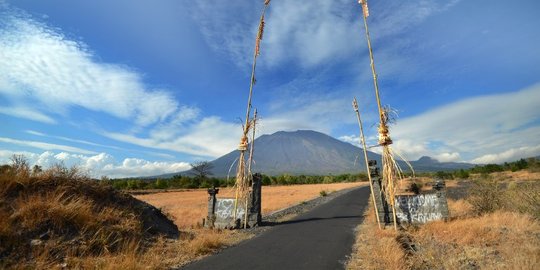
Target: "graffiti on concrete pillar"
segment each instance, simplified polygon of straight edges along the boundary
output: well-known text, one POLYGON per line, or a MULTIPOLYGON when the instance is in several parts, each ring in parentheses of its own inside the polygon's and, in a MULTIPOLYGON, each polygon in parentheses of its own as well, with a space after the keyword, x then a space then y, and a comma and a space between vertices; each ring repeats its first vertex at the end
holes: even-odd
POLYGON ((396 216, 401 222, 414 223, 425 223, 430 221, 441 220, 448 217, 448 209, 446 197, 440 193, 430 193, 432 194, 409 195, 404 195, 396 196, 396 216))
MULTIPOLYGON (((235 199, 229 198, 217 198, 216 203, 215 212, 216 220, 232 220, 234 216, 234 209, 235 199)), ((240 202, 237 206, 237 211, 236 215, 237 217, 241 217, 243 216, 245 212, 242 204, 240 202)))

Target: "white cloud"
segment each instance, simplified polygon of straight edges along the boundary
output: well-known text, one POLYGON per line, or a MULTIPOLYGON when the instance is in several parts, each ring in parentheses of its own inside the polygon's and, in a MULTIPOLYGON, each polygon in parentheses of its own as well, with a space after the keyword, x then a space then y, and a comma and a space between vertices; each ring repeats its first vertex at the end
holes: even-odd
POLYGON ((540 151, 536 146, 540 145, 540 127, 538 123, 540 116, 538 105, 540 98, 540 83, 516 92, 511 92, 470 98, 443 106, 416 116, 397 120, 397 125, 391 129, 395 147, 405 154, 408 159, 415 159, 422 155, 430 155, 439 159, 455 161, 463 159, 474 162, 497 161, 509 161, 521 155, 539 155, 540 151))
POLYGON ((17 152, 0 150, 0 164, 10 163, 9 158, 14 154, 22 154, 28 159, 31 166, 35 165, 39 165, 46 168, 58 163, 63 163, 66 167, 76 166, 84 171, 88 172, 90 176, 98 178, 102 176, 115 177, 127 177, 150 176, 183 171, 190 168, 189 163, 183 162, 155 162, 134 158, 127 158, 120 162, 116 162, 113 156, 103 153, 91 156, 61 152, 56 154, 50 151, 47 151, 40 154, 28 152, 17 152))
POLYGON ((460 154, 456 152, 451 152, 453 153, 443 153, 437 154, 434 158, 439 161, 442 162, 456 162, 461 160, 461 158, 460 154))
MULTIPOLYGON (((360 7, 356 1, 340 0, 329 1, 325 0, 316 0, 304 1, 287 0, 283 1, 272 1, 266 15, 266 25, 262 44, 261 65, 276 65, 288 61, 307 67, 317 66, 330 61, 339 61, 366 47, 360 7)), ((262 1, 248 3, 240 0, 224 1, 194 1, 191 13, 207 42, 217 53, 230 55, 234 63, 242 67, 247 67, 251 57, 262 1), (234 19, 230 18, 234 13, 234 19)), ((369 3, 373 14, 378 14, 369 18, 375 39, 398 34, 413 26, 422 22, 434 14, 441 12, 456 4, 459 0, 443 2, 420 0, 407 1, 391 0, 383 4, 369 3)))
MULTIPOLYGON (((0 113, 3 114, 12 116, 20 118, 28 119, 49 124, 55 124, 56 122, 54 119, 38 111, 25 107, 12 107, 6 106, 8 107, 4 107, 0 108, 0 113)), ((1 93, 2 89, 0 86, 0 91, 1 93)))
POLYGON ((84 44, 67 38, 54 29, 33 21, 24 15, 19 15, 14 12, 3 12, 1 20, 3 27, 0 31, 0 92, 18 103, 29 104, 24 107, 19 107, 1 110, 2 113, 48 123, 55 123, 53 119, 42 111, 35 111, 36 104, 45 111, 66 115, 70 108, 78 106, 94 111, 106 113, 122 119, 132 120, 138 125, 145 126, 155 123, 187 116, 192 112, 184 112, 185 108, 180 106, 171 93, 162 89, 153 88, 143 83, 143 78, 139 73, 124 66, 101 62, 84 44))
POLYGON ((147 137, 140 137, 136 135, 108 132, 103 133, 104 136, 117 140, 137 145, 151 148, 168 150, 191 154, 204 157, 217 157, 234 150, 239 141, 241 133, 241 128, 240 124, 235 124, 222 121, 219 117, 207 117, 188 127, 188 131, 178 135, 174 138, 165 137, 153 134, 147 137))
POLYGON ((74 153, 91 154, 95 154, 96 152, 83 149, 75 147, 63 145, 49 143, 34 141, 20 140, 2 137, 0 137, 0 142, 19 145, 23 146, 36 148, 44 150, 58 150, 70 152, 74 153))
POLYGON ((501 163, 507 161, 512 161, 517 160, 521 158, 534 157, 540 155, 540 144, 535 146, 528 146, 516 148, 509 149, 505 151, 497 153, 484 155, 474 159, 472 162, 475 163, 485 164, 492 163, 501 163))
POLYGON ((343 135, 345 136, 340 136, 338 139, 356 146, 362 148, 362 146, 361 142, 359 138, 359 136, 351 135, 343 135))

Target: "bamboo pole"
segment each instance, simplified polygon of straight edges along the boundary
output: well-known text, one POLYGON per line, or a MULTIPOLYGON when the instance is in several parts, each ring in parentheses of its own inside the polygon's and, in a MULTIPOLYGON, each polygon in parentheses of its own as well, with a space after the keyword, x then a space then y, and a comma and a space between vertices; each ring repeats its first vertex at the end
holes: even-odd
POLYGON ((385 112, 382 107, 380 99, 378 82, 373 53, 367 20, 369 13, 367 5, 367 0, 361 0, 360 2, 363 10, 362 15, 364 23, 365 31, 370 59, 370 64, 372 72, 375 91, 378 109, 380 118, 380 122, 378 130, 379 134, 379 144, 383 146, 383 164, 383 169, 389 171, 383 171, 383 180, 389 182, 388 185, 390 189, 389 198, 393 213, 393 217, 394 229, 397 230, 397 223, 395 211, 395 201, 392 182, 393 180, 393 168, 390 168, 389 164, 384 164, 386 162, 390 161, 388 156, 384 159, 384 155, 391 155, 389 145, 393 143, 388 134, 387 117, 385 112))
POLYGON ((236 219, 238 207, 238 201, 239 197, 245 196, 246 173, 245 172, 245 152, 247 149, 248 142, 247 135, 249 131, 249 124, 251 112, 253 91, 253 87, 256 81, 255 76, 255 72, 256 68, 257 58, 260 52, 260 42, 261 42, 264 29, 264 16, 267 8, 271 0, 265 0, 263 9, 262 9, 260 18, 259 23, 259 27, 257 35, 255 41, 255 47, 253 57, 248 99, 246 112, 245 123, 243 128, 243 132, 238 149, 239 149, 240 153, 238 164, 236 184, 236 188, 235 201, 233 213, 234 213, 233 217, 235 221, 236 219))
POLYGON ((354 97, 353 102, 353 109, 355 110, 359 126, 360 127, 361 141, 363 148, 367 174, 368 174, 368 178, 370 185, 371 195, 375 211, 376 218, 379 229, 381 229, 381 227, 379 215, 377 205, 375 198, 375 193, 374 193, 372 180, 369 166, 365 140, 363 129, 363 127, 356 97, 354 97))

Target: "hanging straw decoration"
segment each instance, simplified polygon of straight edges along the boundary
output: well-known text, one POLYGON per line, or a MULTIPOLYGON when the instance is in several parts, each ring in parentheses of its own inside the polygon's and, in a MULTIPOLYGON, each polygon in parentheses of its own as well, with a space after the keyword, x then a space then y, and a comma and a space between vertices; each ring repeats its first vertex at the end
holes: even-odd
MULTIPOLYGON (((237 220, 238 205, 238 201, 246 201, 249 195, 250 181, 250 172, 246 168, 245 153, 249 144, 248 139, 248 134, 252 125, 252 121, 250 117, 252 104, 253 87, 256 81, 255 77, 255 73, 257 58, 260 54, 260 42, 261 42, 264 30, 264 17, 266 10, 269 6, 270 0, 265 0, 263 9, 260 16, 258 32, 256 37, 251 76, 247 106, 246 113, 245 123, 243 126, 243 131, 238 148, 240 152, 237 169, 235 186, 236 190, 233 218, 237 220)), ((247 213, 247 207, 243 210, 247 213)))
POLYGON ((392 209, 394 229, 397 230, 397 221, 395 205, 395 196, 397 184, 397 181, 404 178, 403 172, 394 157, 394 154, 390 146, 393 142, 390 136, 389 128, 388 125, 390 108, 383 108, 381 105, 377 75, 375 68, 374 60, 367 20, 369 13, 367 2, 367 0, 360 0, 359 2, 362 7, 364 24, 369 53, 375 91, 380 120, 378 128, 378 145, 383 147, 382 156, 382 191, 384 194, 392 209))

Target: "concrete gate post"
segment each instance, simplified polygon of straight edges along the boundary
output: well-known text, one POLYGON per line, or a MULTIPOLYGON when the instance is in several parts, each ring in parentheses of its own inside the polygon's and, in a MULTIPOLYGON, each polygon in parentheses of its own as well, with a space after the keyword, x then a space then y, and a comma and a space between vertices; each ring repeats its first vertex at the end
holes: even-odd
POLYGON ((214 223, 216 219, 215 214, 216 200, 216 196, 220 190, 213 187, 207 190, 207 191, 209 195, 208 200, 208 206, 207 225, 205 224, 206 227, 212 228, 214 227, 214 223))

